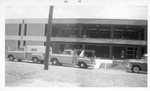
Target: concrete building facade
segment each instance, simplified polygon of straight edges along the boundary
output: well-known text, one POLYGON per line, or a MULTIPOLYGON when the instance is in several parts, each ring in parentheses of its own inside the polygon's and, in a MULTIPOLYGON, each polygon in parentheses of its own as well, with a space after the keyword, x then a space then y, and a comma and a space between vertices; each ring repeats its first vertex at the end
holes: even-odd
MULTIPOLYGON (((58 53, 62 52, 65 48, 74 49, 82 49, 95 50, 96 54, 96 57, 100 58, 115 59, 130 59, 141 58, 143 54, 147 53, 147 20, 141 20, 109 19, 53 19, 51 44, 53 51, 53 53, 58 53)), ((6 19, 5 28, 5 45, 6 47, 10 47, 11 50, 17 50, 18 46, 39 45, 45 45, 48 19, 6 19)))

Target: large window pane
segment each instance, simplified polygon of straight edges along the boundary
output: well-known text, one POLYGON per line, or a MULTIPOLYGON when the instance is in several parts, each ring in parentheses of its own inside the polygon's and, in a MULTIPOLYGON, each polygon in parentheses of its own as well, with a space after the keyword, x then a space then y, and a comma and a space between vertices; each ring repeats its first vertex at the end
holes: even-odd
POLYGON ((100 38, 110 38, 110 25, 100 25, 99 31, 100 31, 99 33, 100 35, 99 34, 100 38))
POLYGON ((93 38, 110 38, 110 25, 106 25, 92 24, 83 24, 82 27, 83 28, 82 31, 82 37, 93 38))
POLYGON ((77 24, 54 24, 52 28, 52 37, 77 37, 78 35, 78 28, 77 24))
POLYGON ((129 26, 125 25, 127 26, 123 25, 125 26, 121 25, 120 26, 118 25, 116 26, 115 27, 114 34, 114 38, 117 39, 122 39, 137 40, 144 40, 144 28, 141 26, 129 26))

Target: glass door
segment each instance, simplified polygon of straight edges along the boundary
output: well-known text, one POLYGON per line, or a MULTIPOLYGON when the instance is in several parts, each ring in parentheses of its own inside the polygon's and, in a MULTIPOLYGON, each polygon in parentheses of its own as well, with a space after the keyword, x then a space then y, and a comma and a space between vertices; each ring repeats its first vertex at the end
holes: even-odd
POLYGON ((136 59, 138 56, 138 48, 136 47, 127 47, 126 54, 127 59, 136 59))

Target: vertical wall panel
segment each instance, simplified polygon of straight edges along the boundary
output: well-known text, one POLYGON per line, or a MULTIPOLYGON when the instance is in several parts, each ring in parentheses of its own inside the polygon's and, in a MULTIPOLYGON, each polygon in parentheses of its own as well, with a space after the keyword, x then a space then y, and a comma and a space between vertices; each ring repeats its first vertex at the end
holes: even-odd
POLYGON ((27 24, 27 35, 25 36, 44 36, 45 26, 45 24, 27 24))
POLYGON ((18 35, 19 29, 19 24, 6 24, 5 27, 5 35, 18 35))
POLYGON ((44 42, 40 41, 25 41, 27 42, 26 45, 27 46, 44 46, 44 42))
POLYGON ((18 45, 18 41, 16 40, 5 40, 5 47, 9 47, 11 51, 12 50, 17 50, 18 45))
MULTIPOLYGON (((45 24, 27 24, 27 31, 26 36, 44 36, 45 28, 45 24)), ((41 41, 27 41, 26 47, 27 46, 29 45, 34 46, 43 46, 44 44, 44 40, 43 42, 41 41)))

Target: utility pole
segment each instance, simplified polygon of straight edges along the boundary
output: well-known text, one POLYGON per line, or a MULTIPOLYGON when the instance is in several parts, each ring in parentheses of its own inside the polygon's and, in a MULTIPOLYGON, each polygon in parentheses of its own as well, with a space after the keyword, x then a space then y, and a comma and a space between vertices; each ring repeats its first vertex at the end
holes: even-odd
MULTIPOLYGON (((44 65, 44 70, 48 70, 49 63, 50 49, 50 42, 51 38, 52 26, 52 20, 53 10, 53 6, 50 6, 49 13, 48 23, 47 30, 46 40, 46 44, 45 57, 44 62, 45 60, 44 65)), ((51 49, 51 51, 52 51, 52 50, 51 49)))

